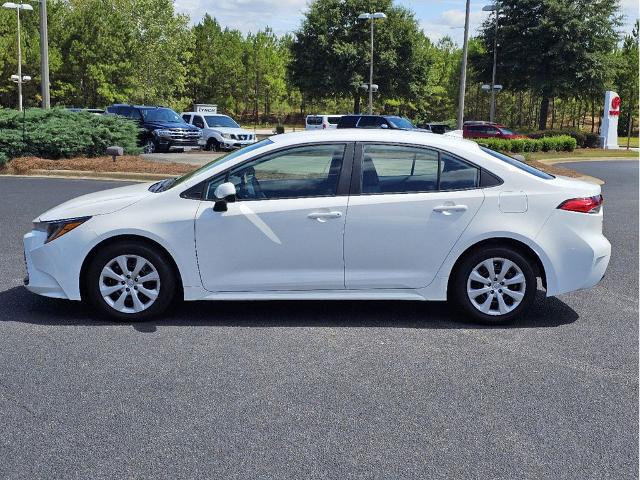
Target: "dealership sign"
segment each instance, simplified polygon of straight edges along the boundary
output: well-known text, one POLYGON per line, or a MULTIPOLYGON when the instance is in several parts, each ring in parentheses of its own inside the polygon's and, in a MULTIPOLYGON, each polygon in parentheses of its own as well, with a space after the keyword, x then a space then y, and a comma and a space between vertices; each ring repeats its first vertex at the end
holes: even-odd
POLYGON ((621 100, 618 94, 612 91, 605 92, 604 107, 604 113, 601 126, 601 130, 600 141, 602 148, 609 149, 618 149, 618 120, 620 113, 621 100))

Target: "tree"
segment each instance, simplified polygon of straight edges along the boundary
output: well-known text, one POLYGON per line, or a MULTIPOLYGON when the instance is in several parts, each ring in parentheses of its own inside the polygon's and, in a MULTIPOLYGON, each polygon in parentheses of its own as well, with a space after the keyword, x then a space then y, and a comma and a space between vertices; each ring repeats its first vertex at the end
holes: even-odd
POLYGON ((639 38, 640 23, 636 20, 633 30, 631 35, 624 36, 622 47, 616 56, 617 69, 616 74, 615 83, 618 93, 622 96, 621 113, 620 119, 626 120, 618 125, 619 131, 627 136, 631 136, 631 125, 638 113, 636 102, 639 88, 639 46, 638 42, 639 38))
POLYGON ((383 98, 397 98, 410 99, 418 86, 426 78, 429 61, 424 52, 427 42, 412 13, 405 8, 392 5, 392 0, 315 0, 310 5, 302 25, 295 34, 291 49, 292 60, 289 66, 289 78, 306 98, 349 97, 353 99, 354 111, 358 112, 363 91, 360 86, 367 81, 370 53, 369 23, 356 20, 362 12, 381 11, 387 15, 386 20, 376 22, 374 83, 379 85, 379 95, 383 98))
MULTIPOLYGON (((541 98, 539 118, 539 129, 546 129, 550 100, 557 96, 569 96, 576 92, 601 92, 605 87, 612 70, 611 55, 617 41, 616 28, 620 23, 618 0, 501 0, 498 36, 498 80, 506 87, 515 91, 530 89, 541 98)), ((483 25, 481 33, 488 55, 480 58, 472 56, 472 62, 482 72, 484 79, 489 80, 492 60, 494 28, 493 24, 494 18, 490 18, 483 25)))

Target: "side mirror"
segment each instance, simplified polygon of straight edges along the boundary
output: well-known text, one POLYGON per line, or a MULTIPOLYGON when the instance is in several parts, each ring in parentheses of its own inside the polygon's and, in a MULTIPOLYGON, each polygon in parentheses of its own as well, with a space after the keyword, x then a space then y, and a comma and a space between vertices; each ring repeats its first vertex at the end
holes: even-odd
POLYGON ((214 194, 215 199, 216 199, 213 210, 217 212, 222 212, 227 211, 227 203, 232 203, 236 201, 236 189, 234 184, 230 182, 226 182, 221 184, 215 189, 214 194))

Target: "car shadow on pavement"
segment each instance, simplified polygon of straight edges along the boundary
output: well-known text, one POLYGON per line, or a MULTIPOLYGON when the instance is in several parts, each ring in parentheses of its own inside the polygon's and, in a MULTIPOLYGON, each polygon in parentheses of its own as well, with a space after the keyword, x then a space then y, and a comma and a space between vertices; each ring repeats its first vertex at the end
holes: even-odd
MULTIPOLYGON (((377 301, 204 301, 179 303, 161 318, 129 325, 141 332, 153 332, 160 326, 288 327, 372 327, 434 329, 540 328, 556 327, 574 322, 580 317, 569 305, 554 297, 544 299, 544 293, 539 291, 535 303, 528 314, 505 326, 487 326, 470 323, 444 302, 377 301)), ((21 286, 0 292, 0 320, 42 325, 76 326, 127 325, 97 315, 79 302, 46 298, 34 295, 21 286)))

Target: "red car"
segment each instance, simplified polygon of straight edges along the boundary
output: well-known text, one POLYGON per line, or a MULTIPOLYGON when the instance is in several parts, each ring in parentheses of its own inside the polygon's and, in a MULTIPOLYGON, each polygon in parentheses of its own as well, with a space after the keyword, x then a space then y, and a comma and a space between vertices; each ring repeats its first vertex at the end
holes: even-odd
POLYGON ((500 124, 488 122, 465 122, 463 126, 463 138, 496 138, 509 139, 524 138, 523 136, 516 133, 500 124))

